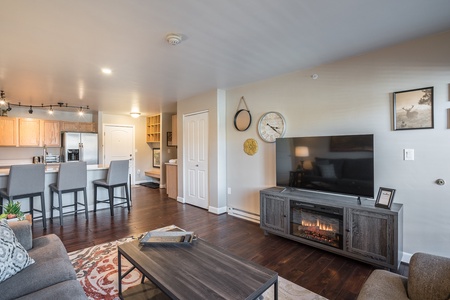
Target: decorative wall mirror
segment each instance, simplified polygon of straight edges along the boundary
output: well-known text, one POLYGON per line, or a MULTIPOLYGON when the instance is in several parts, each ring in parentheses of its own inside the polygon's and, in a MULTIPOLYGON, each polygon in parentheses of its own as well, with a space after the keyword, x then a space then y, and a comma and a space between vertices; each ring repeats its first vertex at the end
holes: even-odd
POLYGON ((238 109, 236 113, 234 119, 234 124, 235 128, 239 131, 245 131, 250 127, 252 119, 251 116, 250 111, 249 111, 244 98, 242 96, 239 102, 238 109), (242 102, 245 106, 246 107, 243 109, 239 109, 241 105, 242 102))

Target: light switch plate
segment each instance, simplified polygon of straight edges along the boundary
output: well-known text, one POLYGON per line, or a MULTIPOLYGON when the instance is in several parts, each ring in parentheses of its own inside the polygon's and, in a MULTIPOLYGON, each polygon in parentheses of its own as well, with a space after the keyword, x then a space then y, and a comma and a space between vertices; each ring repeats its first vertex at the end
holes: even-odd
POLYGON ((414 149, 404 149, 404 160, 414 160, 414 149))

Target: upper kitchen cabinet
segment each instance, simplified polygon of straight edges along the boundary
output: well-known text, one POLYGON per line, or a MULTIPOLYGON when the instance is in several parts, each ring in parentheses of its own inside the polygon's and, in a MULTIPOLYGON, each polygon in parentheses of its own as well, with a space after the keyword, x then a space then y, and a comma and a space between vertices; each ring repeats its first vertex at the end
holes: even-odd
POLYGON ((16 146, 17 144, 17 118, 0 117, 0 146, 16 146))
POLYGON ((19 118, 19 146, 30 147, 37 147, 41 146, 40 141, 40 137, 41 123, 39 119, 19 118))
POLYGON ((151 143, 159 143, 161 140, 161 115, 157 115, 153 116, 147 117, 146 139, 146 142, 151 143))
POLYGON ((61 131, 66 132, 89 132, 96 133, 97 131, 96 123, 90 122, 70 122, 65 121, 61 122, 61 131))
POLYGON ((48 120, 43 120, 43 137, 41 138, 42 144, 48 147, 60 147, 61 145, 61 134, 60 121, 48 120))

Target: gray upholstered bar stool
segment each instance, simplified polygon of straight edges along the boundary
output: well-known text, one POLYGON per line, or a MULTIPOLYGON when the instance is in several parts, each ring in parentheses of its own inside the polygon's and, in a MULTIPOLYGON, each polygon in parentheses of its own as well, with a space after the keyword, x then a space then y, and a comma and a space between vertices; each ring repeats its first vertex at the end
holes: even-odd
POLYGON ((32 215, 32 219, 42 217, 43 227, 46 228, 45 201, 44 191, 45 189, 45 164, 28 164, 26 165, 15 165, 11 166, 8 179, 7 187, 0 190, 0 201, 3 206, 3 199, 6 199, 10 202, 17 199, 29 198, 29 204, 30 210, 23 213, 29 213, 32 215), (33 198, 36 196, 40 196, 41 202, 41 210, 35 209, 33 198), (34 211, 40 212, 41 216, 35 216, 34 211))
POLYGON ((53 220, 53 210, 59 210, 60 227, 63 226, 63 215, 66 214, 77 213, 81 211, 85 211, 86 220, 88 220, 88 215, 87 194, 86 190, 87 182, 87 166, 86 162, 69 162, 60 164, 57 180, 57 182, 49 185, 51 193, 51 220, 53 220), (66 193, 74 193, 74 200, 72 204, 62 205, 62 195, 66 193), (82 191, 84 195, 84 203, 78 202, 78 191, 82 191), (54 193, 58 193, 58 201, 56 206, 54 202, 54 193), (74 210, 64 212, 65 207, 74 207, 74 210), (82 209, 78 209, 78 205, 85 207, 82 209))
POLYGON ((94 187, 94 212, 96 212, 97 207, 97 203, 109 203, 111 216, 115 215, 114 213, 113 207, 126 203, 129 212, 130 208, 130 200, 128 190, 128 180, 129 160, 117 160, 115 161, 111 161, 107 175, 106 179, 97 180, 93 181, 94 187), (108 199, 104 200, 97 200, 97 191, 99 187, 104 188, 108 190, 108 199), (116 187, 124 187, 125 191, 126 197, 115 196, 114 192, 116 187), (114 203, 114 199, 125 199, 127 200, 118 203, 114 203))

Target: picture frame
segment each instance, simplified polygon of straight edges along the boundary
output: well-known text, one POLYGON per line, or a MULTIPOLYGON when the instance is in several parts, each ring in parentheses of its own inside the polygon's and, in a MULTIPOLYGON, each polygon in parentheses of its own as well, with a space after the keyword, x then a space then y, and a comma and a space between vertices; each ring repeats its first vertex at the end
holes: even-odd
POLYGON ((161 162, 160 163, 161 158, 160 154, 160 148, 153 148, 152 153, 153 151, 153 167, 156 168, 160 168, 161 162))
POLYGON ((377 198, 375 203, 375 207, 390 209, 393 202, 394 197, 395 193, 395 189, 380 187, 378 193, 377 198))
POLYGON ((175 147, 177 146, 173 144, 173 137, 172 132, 167 132, 167 146, 170 147, 175 147))
POLYGON ((396 92, 393 93, 393 124, 394 130, 427 129, 434 129, 434 87, 426 87, 422 88, 396 92))

